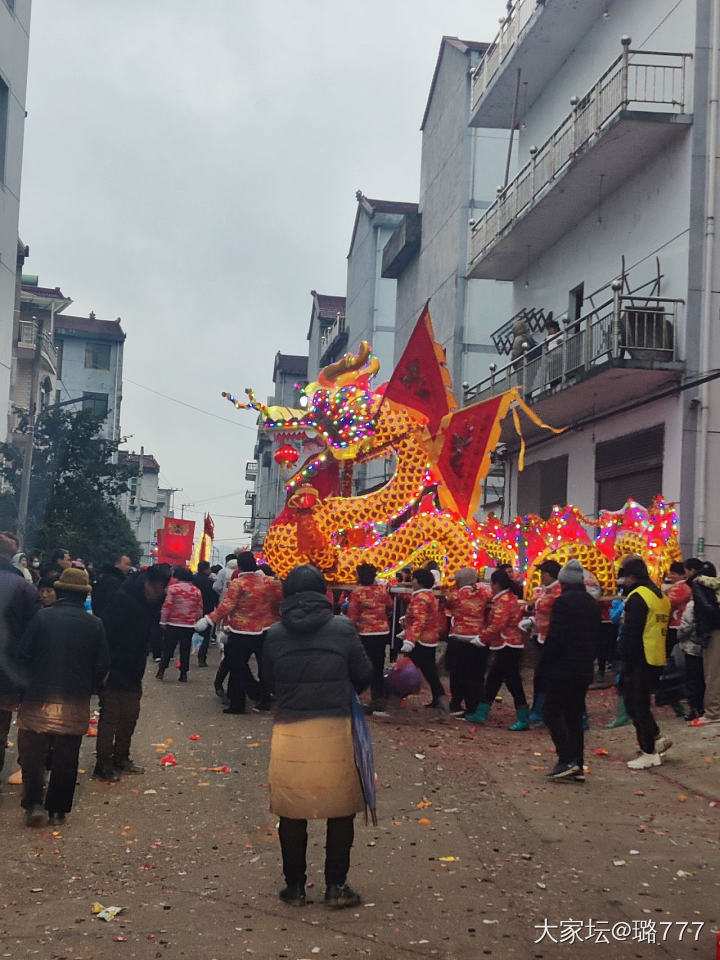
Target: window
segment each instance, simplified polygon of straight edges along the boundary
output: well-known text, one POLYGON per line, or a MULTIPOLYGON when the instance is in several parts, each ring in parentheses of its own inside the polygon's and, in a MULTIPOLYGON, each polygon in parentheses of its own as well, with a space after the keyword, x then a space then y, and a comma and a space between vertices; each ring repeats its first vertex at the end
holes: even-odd
POLYGON ((629 498, 649 507, 653 498, 662 491, 662 482, 664 447, 664 425, 660 424, 641 431, 629 434, 598 444, 596 448, 595 476, 597 488, 597 509, 614 510, 621 509, 629 498))
POLYGON ((85 357, 85 368, 103 370, 110 370, 110 344, 99 342, 89 342, 86 344, 85 357))
POLYGON ((4 182, 5 178, 6 166, 7 134, 8 122, 9 89, 7 85, 0 76, 0 182, 4 182))
POLYGON ((64 341, 55 339, 54 344, 57 357, 56 368, 58 379, 62 379, 62 371, 63 349, 64 341))
POLYGON ((520 515, 532 513, 544 518, 549 517, 555 504, 565 504, 567 499, 568 455, 537 462, 526 466, 524 471, 518 475, 517 509, 520 515))
POLYGON ((90 413, 92 416, 104 419, 108 413, 108 395, 103 393, 83 392, 82 409, 90 413))
POLYGON ((130 494, 130 506, 135 506, 136 502, 138 480, 136 475, 130 478, 129 490, 130 494))

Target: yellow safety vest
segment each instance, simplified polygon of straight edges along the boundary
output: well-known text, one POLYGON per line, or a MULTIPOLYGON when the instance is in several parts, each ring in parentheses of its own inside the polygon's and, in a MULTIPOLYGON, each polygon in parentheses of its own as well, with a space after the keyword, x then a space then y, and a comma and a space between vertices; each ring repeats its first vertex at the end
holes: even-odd
POLYGON ((635 593, 639 593, 648 606, 648 612, 643 633, 643 644, 646 661, 650 666, 663 666, 666 661, 666 640, 671 609, 671 603, 668 597, 664 596, 658 597, 650 588, 643 586, 637 586, 629 595, 628 599, 635 593))

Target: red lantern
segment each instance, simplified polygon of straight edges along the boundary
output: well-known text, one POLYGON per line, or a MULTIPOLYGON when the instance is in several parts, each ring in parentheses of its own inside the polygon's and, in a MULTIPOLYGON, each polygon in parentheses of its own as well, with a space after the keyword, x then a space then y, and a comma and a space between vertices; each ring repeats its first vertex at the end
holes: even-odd
POLYGON ((274 454, 275 461, 282 467, 287 468, 295 465, 299 458, 299 453, 294 447, 288 444, 285 444, 278 449, 274 454))

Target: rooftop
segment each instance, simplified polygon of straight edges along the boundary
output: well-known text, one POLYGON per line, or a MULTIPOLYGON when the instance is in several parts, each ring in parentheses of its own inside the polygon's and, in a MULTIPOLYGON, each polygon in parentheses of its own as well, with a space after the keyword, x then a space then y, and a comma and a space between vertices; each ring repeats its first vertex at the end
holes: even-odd
POLYGON ((55 333, 61 335, 80 336, 89 335, 96 339, 101 339, 122 342, 126 339, 126 335, 122 329, 120 317, 113 321, 103 320, 96 317, 92 313, 87 317, 70 316, 65 314, 57 316, 55 324, 55 333))
POLYGON ((338 314, 344 316, 346 308, 346 298, 344 297, 320 294, 315 290, 311 290, 311 294, 313 298, 313 303, 309 328, 307 336, 308 341, 312 335, 314 317, 331 322, 336 319, 338 314))
POLYGON ((388 201, 366 197, 361 190, 356 190, 356 199, 358 203, 348 255, 349 259, 354 246, 361 209, 372 219, 377 214, 382 214, 400 216, 418 212, 419 203, 411 202, 388 201))
POLYGON ((304 378, 307 377, 308 360, 308 356, 290 355, 277 352, 274 366, 273 379, 274 383, 278 373, 287 373, 296 375, 304 378))
POLYGON ((441 42, 427 101, 420 129, 423 130, 427 120, 438 77, 443 54, 447 46, 451 46, 463 54, 470 52, 477 52, 482 55, 487 51, 491 44, 483 42, 463 40, 452 36, 443 36, 441 42))
MULTIPOLYGON (((120 464, 128 464, 134 466, 140 467, 140 455, 134 452, 122 451, 118 451, 118 459, 120 464)), ((158 463, 153 455, 144 454, 142 457, 142 467, 144 471, 150 471, 159 472, 160 468, 158 463)))

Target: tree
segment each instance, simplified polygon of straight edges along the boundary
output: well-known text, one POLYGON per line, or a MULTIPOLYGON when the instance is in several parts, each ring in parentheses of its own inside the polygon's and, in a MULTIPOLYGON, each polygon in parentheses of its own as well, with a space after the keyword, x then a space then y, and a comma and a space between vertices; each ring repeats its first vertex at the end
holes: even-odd
MULTIPOLYGON (((119 444, 99 436, 102 420, 85 411, 71 413, 58 409, 50 409, 40 414, 35 426, 35 442, 30 489, 27 531, 27 541, 36 551, 47 553, 61 546, 86 559, 92 559, 97 565, 109 562, 116 553, 126 553, 137 563, 142 551, 127 520, 116 506, 116 498, 127 490, 132 468, 112 462, 119 444)), ((0 498, 0 522, 6 528, 14 528, 16 524, 23 454, 22 447, 7 443, 0 446, 3 463, 1 470, 5 491, 0 498)), ((27 434, 27 423, 21 420, 18 433, 27 434)))

